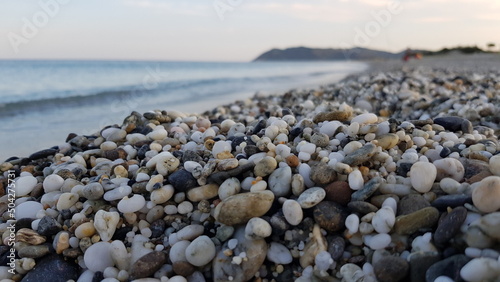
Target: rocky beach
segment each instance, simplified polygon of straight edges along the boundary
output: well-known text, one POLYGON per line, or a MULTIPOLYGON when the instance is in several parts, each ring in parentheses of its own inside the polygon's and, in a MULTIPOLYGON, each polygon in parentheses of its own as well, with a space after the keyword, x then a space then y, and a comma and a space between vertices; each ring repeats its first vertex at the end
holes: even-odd
POLYGON ((259 95, 196 114, 160 109, 142 113, 132 111, 121 123, 107 126, 91 135, 82 135, 76 127, 62 145, 36 152, 23 158, 11 157, 0 164, 0 281, 242 281, 500 281, 500 70, 500 57, 493 55, 432 58, 407 62, 373 62, 370 71, 350 76, 340 82, 308 90, 294 90, 276 95, 259 95))

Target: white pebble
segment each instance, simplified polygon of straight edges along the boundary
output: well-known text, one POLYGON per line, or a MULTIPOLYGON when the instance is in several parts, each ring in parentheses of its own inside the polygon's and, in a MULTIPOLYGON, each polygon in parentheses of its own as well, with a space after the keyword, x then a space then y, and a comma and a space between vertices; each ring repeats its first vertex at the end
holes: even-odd
POLYGON ((300 204, 296 201, 291 199, 284 201, 282 209, 284 216, 288 223, 294 226, 299 225, 303 218, 303 211, 300 204))
POLYGON ((216 254, 216 250, 215 245, 209 237, 204 235, 197 238, 191 242, 185 251, 186 258, 188 262, 195 266, 203 266, 207 264, 214 258, 216 254))
POLYGON ((360 221, 359 217, 355 214, 351 214, 346 218, 345 223, 345 225, 348 230, 349 230, 349 234, 353 234, 357 232, 359 227, 360 221))
POLYGON ((177 208, 179 214, 187 214, 193 211, 194 208, 192 203, 188 201, 184 201, 180 203, 177 208))
POLYGON ((436 166, 434 164, 426 162, 420 162, 420 161, 413 164, 410 170, 410 177, 411 183, 414 189, 421 193, 425 193, 430 191, 435 180, 436 180, 437 172, 436 166))
POLYGON ((245 230, 245 236, 248 238, 254 239, 265 238, 270 236, 272 232, 272 228, 270 224, 266 221, 260 218, 256 217, 254 217, 249 220, 246 225, 245 230))
POLYGON ((33 190, 37 183, 37 179, 31 175, 27 175, 17 179, 15 182, 16 194, 17 197, 21 197, 26 195, 30 193, 33 190))
POLYGON ((268 260, 277 264, 281 264, 285 265, 290 263, 294 260, 289 250, 283 245, 279 243, 275 242, 271 242, 269 248, 267 252, 267 258, 268 260))
POLYGON ((115 265, 111 255, 111 244, 106 242, 99 242, 92 245, 85 251, 84 258, 84 262, 88 269, 94 272, 100 271, 104 271, 107 267, 111 267, 115 265))
POLYGON ((356 169, 349 173, 348 178, 349 187, 353 190, 359 190, 363 188, 364 184, 363 176, 362 176, 361 172, 357 169, 356 169))
POLYGON ((376 232, 381 233, 389 233, 394 225, 395 223, 395 216, 394 212, 391 207, 386 206, 378 210, 372 220, 372 224, 376 232))
POLYGON ((59 191, 62 186, 64 183, 64 179, 60 176, 56 174, 54 174, 47 176, 44 180, 43 185, 45 193, 51 192, 54 191, 59 191))
POLYGON ((123 213, 132 213, 137 211, 141 209, 145 206, 146 202, 143 196, 138 194, 135 194, 130 198, 126 196, 121 200, 120 201, 117 206, 118 210, 123 213))

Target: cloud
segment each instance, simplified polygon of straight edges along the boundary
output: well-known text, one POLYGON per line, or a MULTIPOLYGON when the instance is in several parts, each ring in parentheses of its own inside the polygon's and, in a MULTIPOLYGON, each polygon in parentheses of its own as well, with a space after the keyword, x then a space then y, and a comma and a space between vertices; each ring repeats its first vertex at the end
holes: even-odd
POLYGON ((208 5, 198 4, 194 3, 190 3, 183 1, 173 1, 165 2, 167 1, 147 0, 127 0, 124 5, 140 8, 148 9, 153 10, 157 12, 165 12, 178 14, 185 15, 191 15, 196 16, 206 14, 206 12, 208 5))

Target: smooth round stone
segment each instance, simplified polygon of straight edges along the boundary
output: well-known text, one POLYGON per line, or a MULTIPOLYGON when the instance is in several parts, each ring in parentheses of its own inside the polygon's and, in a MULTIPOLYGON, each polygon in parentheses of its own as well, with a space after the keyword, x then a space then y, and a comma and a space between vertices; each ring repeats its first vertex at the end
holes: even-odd
POLYGON ((346 206, 351 200, 351 195, 354 191, 350 188, 348 183, 344 181, 335 181, 324 188, 326 193, 325 200, 330 201, 336 202, 344 206, 346 206))
POLYGON ((376 212, 379 210, 376 206, 370 203, 363 201, 352 201, 348 203, 347 207, 353 212, 358 213, 361 215, 370 214, 368 213, 376 212))
POLYGON ((64 183, 64 179, 60 176, 56 174, 51 174, 44 179, 43 184, 44 189, 45 193, 51 192, 53 191, 57 191, 61 188, 64 183))
POLYGON ((173 187, 177 190, 182 192, 186 192, 190 189, 198 186, 197 180, 193 177, 191 173, 184 169, 180 169, 168 176, 168 180, 173 187))
POLYGON ((103 242, 110 241, 113 236, 116 230, 116 228, 120 220, 120 216, 118 212, 107 212, 103 210, 98 210, 94 217, 94 227, 99 234, 103 242))
POLYGON ((431 205, 441 210, 444 210, 450 207, 452 208, 465 205, 466 204, 472 204, 472 198, 470 195, 462 194, 456 194, 454 195, 444 195, 439 197, 431 203, 431 205))
POLYGON ((454 116, 449 116, 445 117, 440 117, 433 119, 434 123, 442 126, 446 129, 452 131, 452 132, 461 131, 464 133, 471 133, 473 128, 472 123, 468 120, 460 117, 454 116))
POLYGON ((287 166, 280 168, 276 169, 269 177, 268 182, 269 189, 274 193, 276 197, 281 197, 289 195, 291 191, 292 175, 291 167, 287 166))
POLYGON ((240 181, 236 178, 234 177, 226 179, 219 187, 218 194, 220 199, 223 200, 240 192, 241 186, 240 181))
POLYGON ((31 175, 27 175, 17 179, 15 183, 16 192, 16 196, 19 197, 27 195, 34 189, 37 183, 37 179, 31 175))
POLYGON ((141 209, 145 206, 146 202, 143 196, 142 195, 134 194, 130 199, 127 195, 121 200, 120 201, 117 206, 118 210, 123 213, 132 213, 137 211, 141 209))
POLYGON ((463 178, 465 173, 465 169, 460 161, 454 158, 449 158, 436 160, 433 163, 437 170, 436 180, 439 181, 444 178, 447 177, 451 178, 459 182, 461 182, 463 178))
POLYGON ((111 244, 106 242, 99 242, 92 245, 85 251, 84 258, 84 262, 88 269, 94 272, 100 271, 104 271, 107 267, 111 267, 115 265, 111 255, 111 244))
POLYGON ((374 216, 371 222, 376 232, 381 233, 389 233, 394 225, 395 223, 395 217, 394 212, 390 207, 386 206, 377 211, 374 216))
POLYGON ((284 202, 282 208, 284 216, 287 222, 292 225, 295 226, 301 223, 303 218, 303 212, 302 208, 298 202, 294 200, 289 199, 284 202))
POLYGON ((273 157, 267 156, 257 162, 254 168, 254 175, 264 177, 270 174, 276 169, 277 165, 276 159, 273 158, 273 157))
POLYGON ((359 217, 355 214, 351 214, 346 218, 345 223, 345 225, 348 230, 349 230, 349 234, 355 234, 358 230, 360 221, 359 217))
POLYGON ((489 168, 492 174, 497 175, 495 176, 500 176, 500 155, 493 155, 489 160, 489 168))
POLYGON ((274 200, 274 195, 271 191, 265 190, 267 191, 252 192, 234 195, 227 198, 217 205, 214 212, 214 218, 221 223, 228 225, 234 225, 246 223, 249 220, 254 217, 259 217, 268 212, 271 207, 274 200))
MULTIPOLYGON (((359 189, 351 195, 351 200, 354 201, 363 201, 367 199, 373 195, 378 189, 380 186, 381 182, 381 178, 380 177, 377 177, 373 178, 365 184, 363 185, 359 185, 362 187, 359 189)), ((361 181, 363 181, 361 175, 358 176, 361 177, 361 181)), ((348 176, 350 177, 352 173, 348 176)), ((350 185, 352 189, 352 185, 350 184, 350 185)))
POLYGON ((368 246, 369 247, 373 250, 378 250, 383 249, 388 246, 391 242, 391 236, 388 234, 382 233, 384 234, 378 234, 370 237, 366 242, 368 246))
POLYGON ((82 193, 82 197, 86 198, 89 200, 100 200, 104 193, 104 189, 102 185, 97 182, 93 182, 95 183, 90 183, 85 186, 82 190, 81 195, 82 193))
POLYGON ((325 190, 323 188, 319 187, 313 187, 306 190, 298 197, 297 201, 303 209, 311 208, 318 204, 319 203, 325 198, 326 194, 325 190))
POLYGON ((353 190, 358 190, 362 189, 364 185, 364 181, 363 177, 361 173, 357 168, 350 173, 349 174, 348 179, 349 187, 353 190))
POLYGON ((56 207, 58 211, 61 211, 65 209, 68 209, 78 202, 79 198, 78 194, 74 193, 64 193, 59 196, 56 207))
POLYGON ((399 136, 395 134, 391 133, 387 133, 389 134, 384 134, 380 136, 376 139, 378 147, 379 146, 383 148, 381 149, 387 150, 394 147, 395 146, 399 143, 399 136))
POLYGON ((270 224, 266 221, 260 218, 256 217, 251 219, 247 222, 245 229, 245 235, 249 238, 256 239, 265 238, 270 236, 272 232, 272 228, 270 224))
POLYGON ((31 246, 29 245, 21 248, 18 252, 19 257, 24 258, 34 258, 34 259, 42 257, 50 253, 50 251, 48 245, 43 244, 45 245, 39 245, 31 246))
POLYGON ((401 281, 408 274, 409 266, 406 260, 400 257, 396 256, 386 255, 388 256, 384 256, 373 264, 374 271, 376 276, 379 281, 389 281, 387 282, 395 281, 393 282, 401 281))
POLYGON ((175 190, 172 185, 164 185, 159 189, 153 190, 151 193, 151 201, 155 204, 162 204, 166 202, 171 199, 174 194, 175 190))
POLYGON ((483 257, 479 258, 475 258, 462 267, 460 271, 460 277, 466 281, 476 282, 487 281, 496 281, 500 275, 500 262, 491 258, 486 258, 483 257))
POLYGON ((367 161, 372 158, 376 151, 377 146, 371 143, 369 143, 349 154, 344 158, 342 162, 350 166, 354 166, 359 165, 367 161))
POLYGON ((410 272, 411 282, 425 281, 425 276, 426 272, 430 266, 439 261, 442 258, 438 252, 414 252, 409 256, 410 272))
POLYGON ((352 117, 351 123, 356 122, 360 124, 372 124, 377 122, 378 120, 378 119, 377 115, 370 113, 363 113, 365 114, 361 114, 353 118, 352 117))
POLYGON ((490 237, 495 239, 500 240, 500 212, 496 212, 485 215, 478 220, 474 221, 470 226, 471 227, 479 227, 482 232, 483 232, 490 237))
POLYGON ((454 179, 450 178, 443 178, 439 183, 442 190, 448 194, 460 194, 464 192, 465 188, 459 182, 454 179))
POLYGON ((181 240, 172 245, 172 246, 169 252, 169 257, 172 263, 180 262, 181 261, 187 261, 186 258, 186 251, 187 247, 192 243, 186 240, 181 240))
POLYGON ((480 182, 479 186, 474 189, 472 193, 472 200, 474 204, 479 210, 483 212, 488 213, 496 211, 500 209, 500 176, 490 176, 485 178, 480 182))
POLYGON ((197 238, 191 242, 185 251, 186 258, 188 262, 195 266, 203 266, 207 264, 215 257, 216 253, 216 249, 214 244, 208 236, 204 235, 197 238))
POLYGON ((283 245, 279 243, 275 242, 271 242, 267 251, 267 259, 272 262, 283 265, 290 264, 293 260, 293 258, 289 250, 283 245))
POLYGON ((420 162, 420 161, 413 164, 410 170, 410 177, 411 183, 414 189, 421 193, 425 193, 431 190, 437 175, 437 170, 433 163, 426 162, 420 162))
POLYGON ((362 273, 362 269, 358 265, 351 263, 347 263, 342 266, 339 271, 343 281, 355 282, 358 279, 355 279, 357 273, 362 273))
POLYGON ((313 211, 314 219, 319 226, 324 229, 330 232, 336 232, 345 228, 345 223, 346 219, 349 214, 346 208, 334 202, 327 201, 323 201, 314 207, 313 211))
POLYGON ((41 203, 33 201, 26 201, 16 206, 15 211, 15 218, 18 220, 24 218, 36 218, 36 214, 40 211, 44 209, 41 203))
POLYGON ((78 226, 75 230, 75 236, 80 239, 87 237, 90 237, 95 234, 96 230, 92 222, 87 222, 78 226))

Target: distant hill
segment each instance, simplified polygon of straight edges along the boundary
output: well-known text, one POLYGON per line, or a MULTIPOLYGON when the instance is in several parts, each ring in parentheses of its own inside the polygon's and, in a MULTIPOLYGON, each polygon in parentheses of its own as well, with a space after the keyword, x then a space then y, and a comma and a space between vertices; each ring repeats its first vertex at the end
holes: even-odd
POLYGON ((293 47, 295 48, 279 49, 273 49, 264 53, 257 57, 254 61, 307 61, 330 60, 369 60, 392 59, 400 58, 402 53, 393 53, 357 47, 348 49, 336 49, 330 48, 326 49, 302 47, 293 47))
MULTIPOLYGON (((319 48, 297 47, 282 49, 273 49, 264 53, 257 57, 254 61, 317 61, 340 60, 376 60, 401 59, 406 51, 403 51, 395 53, 358 47, 347 49, 337 49, 329 48, 323 49, 319 48)), ((462 47, 458 46, 450 49, 446 48, 438 51, 418 50, 412 50, 413 53, 420 53, 424 55, 442 55, 451 52, 456 52, 465 54, 478 53, 485 53, 487 52, 475 46, 471 47, 462 47)))

